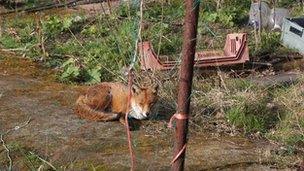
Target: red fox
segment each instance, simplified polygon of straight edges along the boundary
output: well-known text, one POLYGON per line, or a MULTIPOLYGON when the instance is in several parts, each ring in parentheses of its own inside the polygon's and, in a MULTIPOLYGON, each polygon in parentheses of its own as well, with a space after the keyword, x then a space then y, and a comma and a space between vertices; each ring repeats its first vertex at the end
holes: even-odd
POLYGON ((128 87, 121 83, 115 82, 104 82, 100 84, 90 87, 84 95, 80 95, 76 102, 75 113, 81 117, 89 120, 98 121, 107 121, 120 120, 120 122, 124 123, 124 117, 127 112, 130 112, 129 116, 139 120, 147 118, 151 111, 152 106, 154 105, 157 100, 158 85, 150 87, 138 87, 134 85, 132 87, 132 93, 130 105, 130 111, 127 111, 127 107, 129 91, 128 87))

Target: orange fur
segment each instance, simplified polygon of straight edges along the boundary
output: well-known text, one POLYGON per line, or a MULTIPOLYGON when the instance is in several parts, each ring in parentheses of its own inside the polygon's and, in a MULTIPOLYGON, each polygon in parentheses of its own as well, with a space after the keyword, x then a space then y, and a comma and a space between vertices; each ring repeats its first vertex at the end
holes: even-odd
MULTIPOLYGON (((100 84, 90 87, 85 94, 80 96, 76 102, 75 113, 82 118, 97 121, 104 121, 123 120, 123 118, 127 112, 128 91, 129 93, 128 87, 118 82, 114 83, 110 82, 104 82, 100 84)), ((156 102, 157 98, 157 87, 151 87, 139 88, 135 86, 132 88, 131 107, 130 107, 133 112, 137 110, 136 117, 138 114, 140 119, 145 118, 144 116, 147 116, 151 109, 152 105, 156 102), (135 107, 133 111, 132 105, 135 107), (139 113, 143 113, 142 115, 139 113)))

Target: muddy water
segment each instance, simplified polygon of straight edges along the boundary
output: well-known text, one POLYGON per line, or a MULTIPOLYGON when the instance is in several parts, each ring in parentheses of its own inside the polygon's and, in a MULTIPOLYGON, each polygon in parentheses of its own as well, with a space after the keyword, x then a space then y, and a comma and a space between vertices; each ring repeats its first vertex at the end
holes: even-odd
MULTIPOLYGON (((30 123, 24 127, 10 133, 3 138, 10 149, 14 170, 37 170, 44 163, 36 157, 37 155, 51 163, 59 170, 129 170, 130 163, 124 126, 117 122, 98 123, 82 120, 73 114, 73 105, 78 95, 85 87, 57 83, 53 72, 28 60, 1 52, 0 57, 0 131, 3 132, 31 118, 30 123)), ((280 164, 278 160, 291 163, 299 159, 295 157, 280 158, 273 153, 276 147, 264 141, 251 141, 243 137, 215 136, 210 132, 191 132, 187 151, 186 170, 276 170, 272 167, 280 164)), ((138 129, 132 132, 134 147, 137 159, 137 170, 168 170, 172 152, 172 131, 166 127, 166 120, 148 120, 140 123, 138 129)), ((0 170, 5 170, 9 164, 4 149, 0 146, 0 170)))

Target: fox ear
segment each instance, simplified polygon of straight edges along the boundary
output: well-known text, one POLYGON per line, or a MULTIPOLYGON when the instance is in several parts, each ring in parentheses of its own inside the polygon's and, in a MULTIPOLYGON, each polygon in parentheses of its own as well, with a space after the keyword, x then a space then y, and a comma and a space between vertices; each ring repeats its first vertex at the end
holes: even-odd
POLYGON ((157 84, 152 87, 152 91, 153 93, 157 93, 158 91, 159 85, 157 84))
POLYGON ((139 93, 140 89, 138 86, 134 85, 132 85, 132 93, 134 94, 139 93))

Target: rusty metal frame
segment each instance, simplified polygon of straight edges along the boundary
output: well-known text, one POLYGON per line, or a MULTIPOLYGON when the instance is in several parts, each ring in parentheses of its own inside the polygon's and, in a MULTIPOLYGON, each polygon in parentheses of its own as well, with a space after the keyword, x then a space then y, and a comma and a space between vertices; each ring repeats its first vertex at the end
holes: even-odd
MULTIPOLYGON (((226 40, 224 48, 222 51, 216 51, 214 50, 210 51, 206 51, 196 52, 195 55, 194 66, 197 67, 220 66, 225 65, 231 65, 244 63, 249 61, 249 51, 247 37, 247 33, 235 33, 226 35, 226 40)), ((142 42, 138 44, 139 48, 140 59, 141 69, 144 70, 166 70, 171 69, 178 65, 179 65, 180 61, 161 61, 154 51, 152 46, 150 42, 146 41, 147 42, 142 42)))

